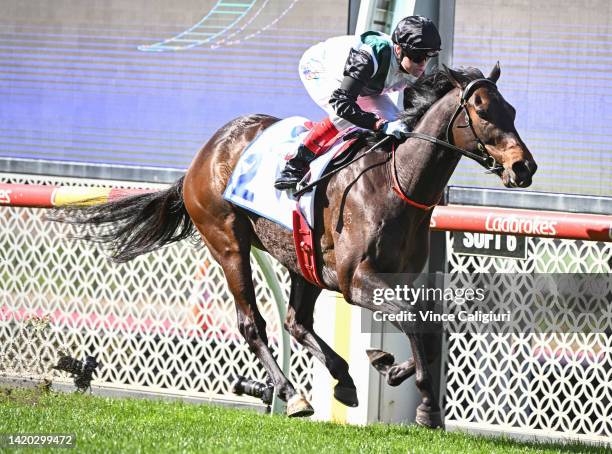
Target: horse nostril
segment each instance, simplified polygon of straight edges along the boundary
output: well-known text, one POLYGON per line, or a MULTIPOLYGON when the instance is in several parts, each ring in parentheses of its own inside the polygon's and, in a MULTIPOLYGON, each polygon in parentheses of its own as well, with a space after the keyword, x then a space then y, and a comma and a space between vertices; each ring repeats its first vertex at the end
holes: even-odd
POLYGON ((529 161, 524 160, 522 161, 518 161, 512 164, 512 169, 516 176, 518 180, 525 180, 530 177, 533 173, 530 168, 529 161))
POLYGON ((536 172, 538 167, 535 161, 530 160, 526 160, 525 163, 525 164, 531 175, 534 175, 536 172))
POLYGON ((518 161, 512 164, 511 171, 514 175, 513 179, 516 186, 521 187, 527 187, 531 185, 532 179, 532 175, 531 171, 529 167, 529 161, 524 160, 522 161, 518 161))

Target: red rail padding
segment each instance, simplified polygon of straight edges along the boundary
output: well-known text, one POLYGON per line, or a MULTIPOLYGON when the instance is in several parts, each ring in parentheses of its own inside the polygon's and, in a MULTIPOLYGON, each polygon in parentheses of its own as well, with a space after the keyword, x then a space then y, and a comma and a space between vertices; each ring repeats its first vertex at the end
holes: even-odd
MULTIPOLYGON (((432 230, 511 234, 515 235, 541 237, 612 242, 612 216, 518 209, 513 209, 460 205, 448 205, 434 208, 430 226, 432 230)), ((42 185, 0 184, 0 205, 24 207, 33 207, 54 208, 59 202, 66 203, 78 199, 81 194, 88 197, 86 189, 77 187, 58 187, 42 185), (56 191, 58 196, 56 201, 56 191)), ((100 201, 113 200, 125 196, 154 191, 146 189, 113 189, 95 199, 100 201)))
POLYGON ((612 216, 518 209, 512 209, 472 206, 449 205, 436 207, 433 213, 430 226, 432 230, 511 234, 523 236, 527 236, 612 242, 612 216))
POLYGON ((18 207, 27 207, 52 208, 80 201, 85 202, 95 202, 99 203, 103 202, 116 200, 120 198, 132 195, 156 191, 152 189, 134 189, 77 187, 65 186, 60 187, 44 185, 8 184, 0 184, 0 205, 4 205, 18 207))
POLYGON ((35 207, 52 208, 53 193, 58 188, 54 186, 17 184, 0 184, 0 205, 16 206, 23 207, 35 207))

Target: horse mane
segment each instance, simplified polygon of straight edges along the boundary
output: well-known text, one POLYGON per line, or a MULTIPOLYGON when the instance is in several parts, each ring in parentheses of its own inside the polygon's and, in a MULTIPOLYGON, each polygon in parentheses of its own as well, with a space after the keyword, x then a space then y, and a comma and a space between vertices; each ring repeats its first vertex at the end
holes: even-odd
MULTIPOLYGON (((433 104, 454 88, 449 75, 451 70, 446 65, 436 69, 429 74, 417 80, 415 84, 406 88, 404 92, 404 110, 397 117, 403 120, 412 131, 421 118, 429 109, 433 104)), ((454 77, 464 88, 470 81, 481 78, 485 78, 480 70, 472 67, 461 68, 452 69, 454 77)), ((366 146, 371 147, 384 137, 383 133, 379 131, 375 132, 366 130, 361 130, 357 135, 366 146)), ((382 147, 385 149, 389 147, 388 144, 382 147)))
MULTIPOLYGON (((413 85, 407 88, 404 92, 404 110, 398 117, 403 120, 412 131, 420 119, 433 104, 451 90, 454 86, 450 80, 449 69, 444 66, 421 78, 413 85)), ((480 78, 484 77, 481 71, 475 68, 463 68, 453 69, 453 76, 464 86, 471 81, 480 78)))

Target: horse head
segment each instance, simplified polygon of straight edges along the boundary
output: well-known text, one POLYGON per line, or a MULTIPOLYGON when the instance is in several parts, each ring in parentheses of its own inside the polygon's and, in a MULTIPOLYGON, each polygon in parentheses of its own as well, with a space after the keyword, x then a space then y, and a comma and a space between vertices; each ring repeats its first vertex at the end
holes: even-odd
POLYGON ((448 79, 459 90, 460 104, 449 125, 447 140, 452 141, 458 147, 484 155, 491 162, 490 170, 498 175, 506 187, 529 187, 537 167, 535 160, 516 130, 514 123, 516 112, 513 106, 506 101, 498 90, 496 84, 501 72, 498 62, 486 79, 477 69, 467 70, 475 73, 475 77, 445 67, 448 79))

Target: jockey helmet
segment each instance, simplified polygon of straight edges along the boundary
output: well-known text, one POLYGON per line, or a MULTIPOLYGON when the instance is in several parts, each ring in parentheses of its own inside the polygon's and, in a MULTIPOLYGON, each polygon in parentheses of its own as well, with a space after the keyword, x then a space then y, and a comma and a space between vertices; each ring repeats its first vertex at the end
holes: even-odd
POLYGON ((436 56, 441 49, 441 39, 438 30, 431 20, 422 16, 408 16, 400 21, 393 32, 391 41, 400 46, 404 54, 425 54, 429 57, 436 56))

